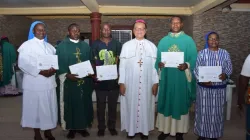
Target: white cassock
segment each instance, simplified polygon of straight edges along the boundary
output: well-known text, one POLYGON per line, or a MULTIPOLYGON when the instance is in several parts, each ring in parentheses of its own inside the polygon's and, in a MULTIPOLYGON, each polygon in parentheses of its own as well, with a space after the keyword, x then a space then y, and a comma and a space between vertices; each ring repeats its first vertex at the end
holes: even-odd
POLYGON ((39 55, 51 54, 55 54, 56 51, 54 47, 48 43, 42 40, 40 40, 34 37, 34 38, 23 43, 18 50, 19 54, 18 63, 19 68, 24 72, 23 81, 23 99, 22 114, 22 118, 21 123, 22 127, 36 128, 40 128, 42 130, 46 130, 51 129, 56 127, 57 123, 57 106, 56 89, 56 85, 55 76, 50 76, 52 77, 47 78, 39 74, 40 70, 37 69, 37 62, 36 60, 39 55))
POLYGON ((152 86, 160 81, 156 70, 155 65, 157 50, 156 46, 153 43, 146 39, 140 41, 135 39, 132 40, 127 42, 123 45, 122 50, 120 56, 120 62, 119 73, 120 75, 119 80, 119 84, 124 82, 126 89, 125 96, 120 96, 121 114, 121 131, 126 130, 129 136, 133 136, 137 133, 143 133, 143 135, 148 135, 149 131, 154 130, 155 106, 155 98, 152 94, 152 86), (140 62, 142 62, 140 67, 140 62))

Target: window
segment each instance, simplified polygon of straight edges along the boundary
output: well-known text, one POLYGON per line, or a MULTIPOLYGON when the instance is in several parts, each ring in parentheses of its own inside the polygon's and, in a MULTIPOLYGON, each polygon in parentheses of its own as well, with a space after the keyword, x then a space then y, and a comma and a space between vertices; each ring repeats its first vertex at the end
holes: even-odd
POLYGON ((112 30, 111 35, 112 33, 112 38, 116 39, 117 40, 123 44, 128 41, 132 39, 132 30, 112 30))

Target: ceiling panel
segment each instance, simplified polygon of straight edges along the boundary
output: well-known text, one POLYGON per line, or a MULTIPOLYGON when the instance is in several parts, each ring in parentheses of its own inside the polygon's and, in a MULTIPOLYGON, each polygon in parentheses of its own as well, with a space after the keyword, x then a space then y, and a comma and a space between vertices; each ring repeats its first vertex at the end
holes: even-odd
POLYGON ((59 7, 76 6, 83 6, 83 3, 79 0, 1 0, 0 5, 1 8, 14 8, 19 7, 17 8, 26 7, 59 7))
POLYGON ((205 0, 97 0, 98 4, 101 5, 107 5, 124 6, 143 6, 148 7, 152 6, 157 7, 186 7, 193 6, 205 0))

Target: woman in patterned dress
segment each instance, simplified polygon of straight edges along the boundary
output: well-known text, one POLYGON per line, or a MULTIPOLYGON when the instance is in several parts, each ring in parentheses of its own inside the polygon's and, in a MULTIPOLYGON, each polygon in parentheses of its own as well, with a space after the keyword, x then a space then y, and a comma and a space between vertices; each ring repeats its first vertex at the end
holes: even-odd
POLYGON ((224 128, 224 106, 226 102, 226 91, 227 81, 228 77, 232 74, 232 66, 230 56, 226 50, 219 48, 219 35, 215 32, 209 32, 206 37, 206 44, 205 49, 200 51, 197 57, 196 66, 194 70, 194 73, 197 80, 197 91, 196 100, 195 107, 196 105, 195 125, 194 132, 199 136, 198 140, 204 140, 208 139, 212 140, 216 140, 221 137, 222 137, 224 128), (219 75, 219 79, 223 82, 199 82, 199 66, 221 66, 222 70, 222 74, 219 75))

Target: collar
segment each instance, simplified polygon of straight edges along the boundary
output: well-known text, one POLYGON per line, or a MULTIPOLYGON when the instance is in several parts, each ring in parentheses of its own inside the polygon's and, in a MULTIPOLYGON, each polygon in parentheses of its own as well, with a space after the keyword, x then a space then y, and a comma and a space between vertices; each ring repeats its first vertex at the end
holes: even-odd
POLYGON ((79 38, 78 40, 74 40, 69 38, 70 41, 74 43, 78 43, 79 42, 79 38))
POLYGON ((139 43, 143 43, 145 39, 139 40, 135 38, 136 42, 139 43))
POLYGON ((178 37, 185 32, 181 31, 178 33, 174 33, 170 32, 170 36, 173 37, 178 37))
POLYGON ((43 38, 42 40, 35 37, 34 38, 35 40, 39 42, 43 42, 44 40, 43 38))

